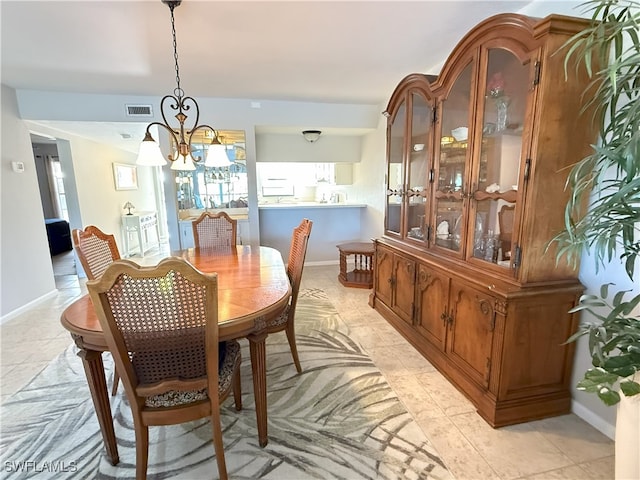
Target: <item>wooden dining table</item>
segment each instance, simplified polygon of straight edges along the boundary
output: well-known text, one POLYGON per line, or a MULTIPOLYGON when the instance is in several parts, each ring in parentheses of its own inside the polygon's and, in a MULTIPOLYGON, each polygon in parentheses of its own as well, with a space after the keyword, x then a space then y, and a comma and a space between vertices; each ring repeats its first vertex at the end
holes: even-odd
MULTIPOLYGON (((172 252, 172 256, 182 257, 204 273, 218 273, 219 341, 242 338, 247 338, 249 342, 259 443, 263 447, 268 443, 266 384, 266 322, 281 312, 289 302, 291 288, 281 254, 277 250, 268 247, 243 245, 224 249, 202 249, 194 248, 172 252)), ((66 307, 61 316, 61 323, 70 333, 79 350, 78 354, 82 361, 109 460, 114 465, 118 463, 119 459, 102 355, 108 348, 104 334, 89 296, 85 295, 66 307)))

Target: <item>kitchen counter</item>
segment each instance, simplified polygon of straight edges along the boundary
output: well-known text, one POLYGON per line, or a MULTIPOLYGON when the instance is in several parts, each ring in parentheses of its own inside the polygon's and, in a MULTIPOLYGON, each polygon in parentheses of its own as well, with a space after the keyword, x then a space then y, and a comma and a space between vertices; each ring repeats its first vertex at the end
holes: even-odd
POLYGON ((368 206, 366 204, 352 203, 331 203, 309 202, 302 202, 292 203, 283 202, 279 203, 264 203, 258 205, 259 209, 296 209, 319 208, 364 208, 368 206))

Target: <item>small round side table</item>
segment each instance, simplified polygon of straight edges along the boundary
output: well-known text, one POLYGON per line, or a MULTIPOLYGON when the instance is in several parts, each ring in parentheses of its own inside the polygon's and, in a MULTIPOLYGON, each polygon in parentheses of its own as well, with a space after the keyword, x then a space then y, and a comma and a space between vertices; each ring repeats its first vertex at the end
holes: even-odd
POLYGON ((337 245, 340 255, 340 271, 338 279, 345 287, 365 288, 369 289, 373 287, 373 262, 374 246, 372 242, 352 242, 337 245), (349 263, 348 256, 353 256, 353 262, 349 263), (349 271, 346 270, 353 265, 353 270, 349 271))

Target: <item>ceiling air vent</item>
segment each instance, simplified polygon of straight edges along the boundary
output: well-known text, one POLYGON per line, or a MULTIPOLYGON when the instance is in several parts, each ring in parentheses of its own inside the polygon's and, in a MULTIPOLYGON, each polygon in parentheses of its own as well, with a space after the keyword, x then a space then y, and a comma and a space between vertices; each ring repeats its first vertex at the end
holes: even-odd
POLYGON ((126 105, 127 116, 145 117, 149 117, 153 116, 152 109, 152 105, 126 105))

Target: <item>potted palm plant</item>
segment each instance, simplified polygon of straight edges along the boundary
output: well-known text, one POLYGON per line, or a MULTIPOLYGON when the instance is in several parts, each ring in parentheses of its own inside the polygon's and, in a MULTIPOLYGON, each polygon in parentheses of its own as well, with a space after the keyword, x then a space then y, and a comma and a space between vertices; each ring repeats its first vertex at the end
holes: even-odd
POLYGON ((640 295, 638 276, 640 253, 640 2, 629 0, 592 0, 583 4, 591 14, 591 27, 565 44, 565 63, 568 76, 574 65, 586 68, 593 81, 589 92, 590 98, 585 97, 585 108, 596 112, 594 119, 600 127, 600 140, 591 153, 572 168, 567 183, 571 195, 565 211, 566 229, 553 239, 558 243, 558 257, 565 257, 574 262, 586 251, 594 258, 596 270, 621 262, 633 288, 626 291, 610 283, 602 285, 598 294, 583 295, 575 311, 586 311, 592 320, 584 322, 569 342, 587 335, 593 367, 587 370, 576 388, 597 394, 606 405, 618 404, 616 434, 616 478, 639 478, 640 462, 637 455, 640 445, 640 295), (634 420, 622 419, 631 414, 634 420))
MULTIPOLYGON (((626 273, 632 281, 636 276, 636 269, 640 253, 640 5, 637 1, 593 0, 584 4, 592 14, 592 26, 568 42, 566 54, 567 75, 573 64, 582 64, 592 76, 591 97, 585 101, 585 110, 595 106, 595 119, 600 125, 600 140, 591 153, 572 168, 568 180, 571 196, 566 208, 566 229, 553 240, 559 243, 558 254, 574 261, 580 258, 585 248, 591 252, 599 269, 618 258, 624 265, 626 273), (586 213, 584 197, 590 195, 586 213)), ((640 303, 640 295, 618 290, 610 299, 611 284, 602 285, 599 295, 585 295, 576 309, 590 312, 595 318, 595 322, 583 324, 571 341, 587 334, 594 367, 587 371, 578 388, 595 393, 609 406, 620 401, 620 391, 629 397, 640 393, 640 383, 630 378, 640 370, 640 318, 637 308, 640 303)))

